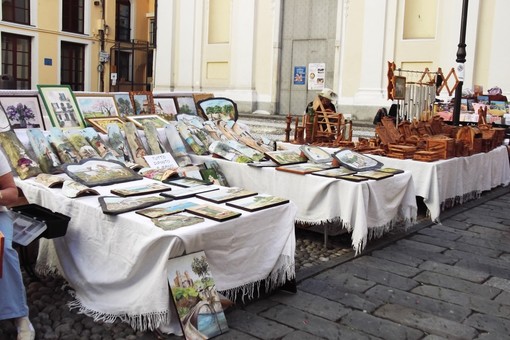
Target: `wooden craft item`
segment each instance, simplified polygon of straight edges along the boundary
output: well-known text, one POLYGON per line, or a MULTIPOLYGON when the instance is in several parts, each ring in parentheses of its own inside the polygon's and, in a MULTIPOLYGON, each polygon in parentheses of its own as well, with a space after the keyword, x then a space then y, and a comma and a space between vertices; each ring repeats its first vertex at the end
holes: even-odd
POLYGON ((441 152, 439 151, 429 151, 421 150, 423 151, 418 151, 414 153, 413 158, 413 160, 430 162, 435 161, 441 159, 441 152))
POLYGON ((427 151, 439 151, 441 154, 440 159, 447 159, 451 158, 455 156, 455 146, 454 139, 448 137, 442 136, 435 136, 426 139, 426 147, 427 151))
POLYGON ((164 153, 165 151, 160 141, 159 140, 158 133, 156 127, 152 122, 148 121, 144 124, 144 127, 143 127, 145 135, 149 149, 150 154, 153 155, 164 153))
POLYGON ((27 128, 27 135, 30 144, 35 153, 36 159, 37 159, 42 171, 46 173, 58 173, 62 172, 61 163, 57 155, 54 151, 46 137, 41 129, 37 128, 27 128))
POLYGON ((125 138, 120 129, 119 125, 113 123, 107 125, 108 139, 112 149, 117 155, 117 157, 121 157, 124 162, 132 162, 132 158, 125 138))
POLYGON ((133 161, 143 167, 149 167, 148 163, 145 161, 144 156, 148 153, 139 135, 138 134, 137 129, 134 123, 130 122, 126 122, 124 126, 126 135, 127 144, 130 150, 133 157, 133 161))
POLYGON ((291 129, 290 126, 292 118, 290 114, 290 113, 286 116, 286 120, 285 137, 285 142, 289 142, 290 140, 290 133, 291 129))
POLYGON ((50 133, 47 137, 50 144, 57 153, 61 163, 77 163, 82 159, 78 152, 64 135, 61 129, 56 127, 50 127, 50 133))
POLYGON ((80 131, 74 130, 64 130, 64 134, 67 138, 71 144, 75 148, 82 159, 96 158, 100 158, 100 156, 94 148, 93 148, 80 131))
POLYGON ((391 141, 391 143, 395 143, 399 141, 402 137, 397 128, 394 121, 391 117, 387 116, 386 116, 381 119, 382 126, 384 126, 386 130, 386 132, 391 141))

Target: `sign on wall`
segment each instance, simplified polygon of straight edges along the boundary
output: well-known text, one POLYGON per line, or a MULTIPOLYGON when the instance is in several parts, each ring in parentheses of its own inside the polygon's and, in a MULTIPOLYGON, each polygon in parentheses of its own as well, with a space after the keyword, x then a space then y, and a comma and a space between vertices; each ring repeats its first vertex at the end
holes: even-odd
POLYGON ((294 74, 293 81, 294 85, 305 85, 306 81, 306 66, 295 66, 294 69, 294 74))
POLYGON ((310 63, 308 69, 309 67, 308 76, 308 90, 321 90, 324 88, 325 78, 325 63, 310 63))

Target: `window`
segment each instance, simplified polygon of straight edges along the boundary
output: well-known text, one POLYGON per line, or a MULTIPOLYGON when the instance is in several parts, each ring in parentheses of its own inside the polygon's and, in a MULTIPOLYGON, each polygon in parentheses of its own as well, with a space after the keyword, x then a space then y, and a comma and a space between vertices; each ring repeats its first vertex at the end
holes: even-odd
POLYGON ((2 0, 2 12, 3 20, 16 23, 28 25, 30 24, 30 0, 2 0))
POLYGON ((131 81, 131 53, 127 52, 119 51, 117 53, 117 58, 118 78, 120 82, 131 81))
POLYGON ((81 44, 66 42, 61 42, 61 84, 71 86, 72 90, 77 91, 84 91, 84 62, 85 46, 81 44))
POLYGON ((2 41, 2 75, 10 75, 16 82, 16 89, 31 89, 31 38, 24 36, 6 33, 2 33, 1 37, 2 41))
POLYGON ((62 30, 64 31, 84 34, 84 0, 62 0, 62 30))
POLYGON ((130 15, 131 9, 129 0, 117 0, 116 5, 116 41, 123 41, 130 42, 131 29, 130 24, 131 19, 130 15))

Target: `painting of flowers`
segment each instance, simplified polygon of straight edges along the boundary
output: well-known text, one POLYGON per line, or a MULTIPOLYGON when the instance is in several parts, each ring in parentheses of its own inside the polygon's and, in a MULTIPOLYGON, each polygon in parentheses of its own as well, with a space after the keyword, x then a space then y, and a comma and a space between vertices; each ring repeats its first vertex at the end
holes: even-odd
POLYGON ((2 110, 10 124, 13 129, 38 128, 44 128, 44 123, 42 117, 39 101, 37 96, 8 96, 4 97, 0 97, 0 102, 2 110))

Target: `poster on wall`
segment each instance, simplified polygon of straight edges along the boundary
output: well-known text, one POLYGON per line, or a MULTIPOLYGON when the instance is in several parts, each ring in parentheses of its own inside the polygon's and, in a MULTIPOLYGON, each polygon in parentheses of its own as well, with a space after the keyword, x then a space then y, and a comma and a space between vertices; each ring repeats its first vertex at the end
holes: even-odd
POLYGON ((305 85, 306 78, 306 66, 294 66, 294 70, 293 83, 295 85, 305 85))
POLYGON ((321 90, 324 88, 325 84, 325 63, 310 63, 308 67, 308 90, 321 90))

